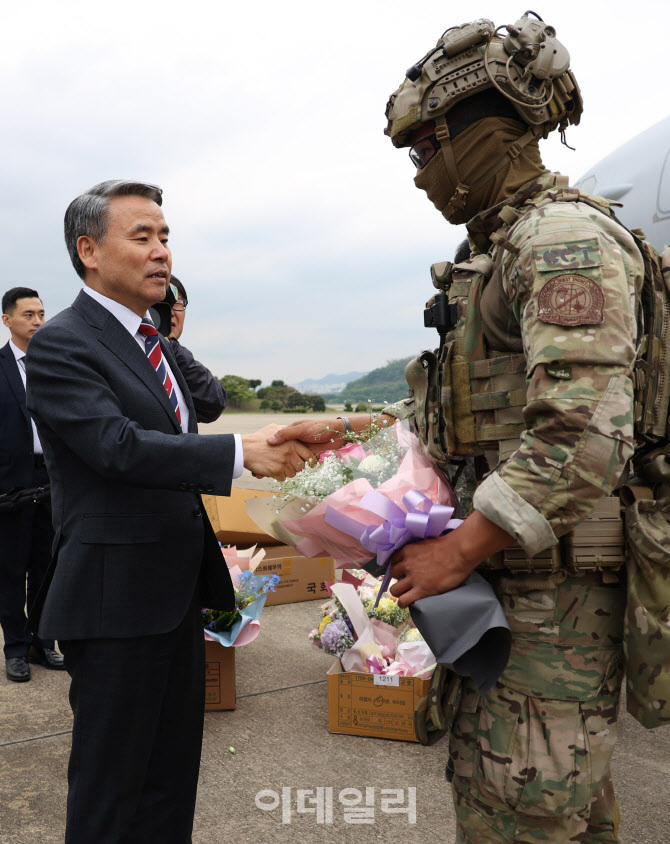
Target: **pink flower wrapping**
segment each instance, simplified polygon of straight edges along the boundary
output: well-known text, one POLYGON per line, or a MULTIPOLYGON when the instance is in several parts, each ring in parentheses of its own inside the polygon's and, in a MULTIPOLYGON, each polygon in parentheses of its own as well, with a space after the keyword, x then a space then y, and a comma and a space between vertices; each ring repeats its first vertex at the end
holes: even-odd
MULTIPOLYGON (((303 538, 296 547, 301 554, 308 557, 333 556, 337 568, 356 568, 372 559, 375 555, 362 547, 359 540, 328 524, 326 514, 329 507, 359 523, 362 531, 366 526, 379 526, 385 521, 382 517, 361 506, 361 501, 373 488, 367 479, 359 478, 347 484, 327 497, 299 519, 287 520, 283 524, 290 532, 303 538)), ((407 512, 403 497, 415 489, 422 493, 434 504, 454 507, 455 499, 451 490, 430 459, 421 453, 416 438, 399 424, 395 425, 399 447, 408 449, 396 474, 377 487, 376 491, 407 512)), ((349 455, 357 459, 361 456, 348 446, 349 455)))

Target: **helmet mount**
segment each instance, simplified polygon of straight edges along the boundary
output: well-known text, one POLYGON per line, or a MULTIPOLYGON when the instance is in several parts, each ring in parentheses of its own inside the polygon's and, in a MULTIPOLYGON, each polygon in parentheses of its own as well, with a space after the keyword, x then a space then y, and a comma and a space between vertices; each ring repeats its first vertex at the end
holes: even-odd
MULTIPOLYGON (((504 166, 516 158, 526 144, 559 129, 564 144, 567 125, 579 123, 583 107, 579 87, 570 67, 570 54, 557 38, 555 29, 547 24, 533 10, 528 10, 514 23, 496 27, 490 20, 481 19, 445 30, 433 49, 407 71, 405 80, 390 98, 386 108, 387 126, 385 131, 396 147, 408 146, 421 124, 434 123, 447 170, 457 188, 449 206, 464 208, 469 192, 490 179, 504 166), (463 184, 458 177, 456 160, 453 152, 447 117, 454 107, 486 91, 501 95, 514 110, 514 117, 528 127, 526 133, 511 145, 503 157, 495 163, 470 186, 463 184)), ((473 105, 470 122, 501 113, 497 109, 489 113, 473 105)))

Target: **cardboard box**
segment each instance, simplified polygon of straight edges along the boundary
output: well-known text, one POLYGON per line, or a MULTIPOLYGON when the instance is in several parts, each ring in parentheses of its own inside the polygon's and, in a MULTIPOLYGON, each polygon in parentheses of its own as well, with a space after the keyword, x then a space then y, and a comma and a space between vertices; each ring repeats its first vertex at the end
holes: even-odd
POLYGON ((206 676, 205 699, 205 711, 224 710, 234 710, 236 706, 235 681, 235 649, 231 647, 225 647, 214 641, 205 640, 206 654, 206 676))
POLYGON ((273 496, 272 492, 233 487, 230 496, 220 496, 202 495, 204 506, 218 540, 224 544, 235 545, 246 545, 259 544, 271 546, 281 544, 277 540, 267 534, 248 516, 245 503, 248 499, 273 496))
POLYGON ((330 732, 417 742, 414 727, 414 714, 417 703, 428 693, 430 680, 426 679, 348 672, 344 672, 338 659, 327 673, 328 719, 330 732))
POLYGON ((325 602, 330 597, 324 582, 334 582, 335 578, 334 561, 332 557, 308 558, 301 555, 291 546, 282 546, 266 548, 266 556, 255 570, 255 574, 278 574, 280 579, 275 592, 268 592, 266 606, 320 599, 325 602))

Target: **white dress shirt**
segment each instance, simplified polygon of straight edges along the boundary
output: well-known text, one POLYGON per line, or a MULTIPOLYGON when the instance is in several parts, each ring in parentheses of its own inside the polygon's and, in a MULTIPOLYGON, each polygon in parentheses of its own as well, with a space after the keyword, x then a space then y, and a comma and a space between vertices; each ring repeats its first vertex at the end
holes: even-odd
MULTIPOLYGON (((135 312, 118 302, 85 285, 82 290, 111 313, 135 339, 146 356, 145 337, 139 330, 142 320, 135 312)), ((181 426, 184 433, 188 433, 189 411, 186 402, 167 360, 163 354, 163 361, 173 386, 177 398, 181 416, 181 426)), ((235 458, 233 474, 233 478, 239 477, 243 470, 243 448, 240 435, 235 433, 235 458)), ((145 318, 151 319, 148 310, 145 314, 145 318)), ((25 373, 23 376, 25 384, 25 373)))
MULTIPOLYGON (((17 362, 17 366, 23 382, 24 390, 26 387, 25 353, 15 345, 10 338, 9 344, 17 362)), ((42 454, 43 450, 39 439, 35 423, 31 416, 29 417, 31 422, 33 435, 33 449, 35 454, 42 454)))

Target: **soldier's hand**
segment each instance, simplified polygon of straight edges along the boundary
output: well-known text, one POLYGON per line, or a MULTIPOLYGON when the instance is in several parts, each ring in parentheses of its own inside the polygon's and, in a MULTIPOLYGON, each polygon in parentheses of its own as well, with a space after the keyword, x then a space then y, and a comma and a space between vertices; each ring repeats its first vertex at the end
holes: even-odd
POLYGON ((291 439, 287 442, 278 446, 269 445, 267 441, 269 437, 280 430, 280 426, 269 425, 250 435, 242 435, 242 441, 244 456, 244 466, 258 477, 269 476, 281 481, 288 477, 292 477, 304 468, 306 462, 314 456, 314 452, 302 442, 291 439))
POLYGON ((274 447, 290 441, 299 442, 307 446, 317 455, 326 450, 342 448, 346 443, 343 437, 344 425, 342 419, 334 419, 320 420, 300 420, 281 428, 268 438, 268 443, 274 447))
POLYGON ((398 605, 404 608, 418 599, 450 591, 458 586, 466 579, 478 563, 470 564, 450 547, 454 543, 447 542, 455 531, 445 536, 408 544, 393 554, 391 558, 391 575, 399 581, 390 588, 391 594, 398 598, 398 605))
MULTIPOLYGON (((267 440, 272 446, 294 439, 308 445, 317 454, 327 450, 336 450, 342 448, 348 441, 344 438, 345 426, 341 418, 318 420, 300 420, 282 428, 267 440)), ((366 431, 370 428, 371 417, 368 413, 350 417, 350 423, 354 432, 358 433, 366 431)), ((383 413, 377 419, 378 426, 387 427, 395 422, 394 418, 383 413)))
POLYGON ((399 605, 404 608, 418 599, 450 591, 460 585, 480 563, 490 556, 513 544, 514 538, 475 509, 465 520, 462 525, 444 536, 405 545, 390 557, 391 575, 399 580, 390 589, 392 595, 398 598, 399 605))

